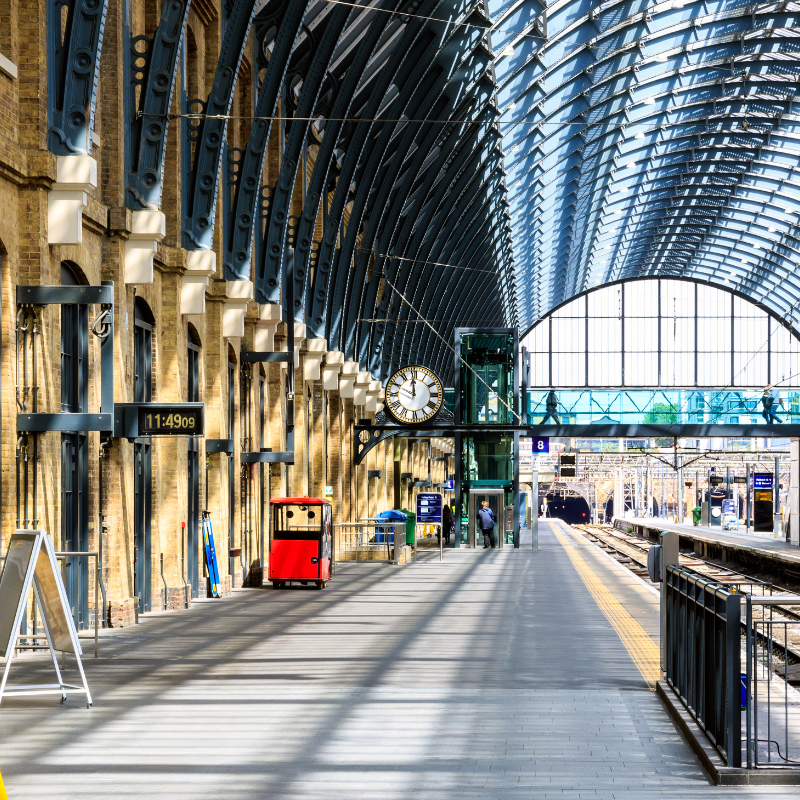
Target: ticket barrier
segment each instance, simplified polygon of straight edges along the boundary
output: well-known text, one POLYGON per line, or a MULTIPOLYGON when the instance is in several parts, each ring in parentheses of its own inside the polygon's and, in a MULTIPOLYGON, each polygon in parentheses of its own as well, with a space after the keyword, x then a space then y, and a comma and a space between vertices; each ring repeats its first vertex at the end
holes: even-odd
POLYGON ((331 506, 329 502, 316 498, 275 498, 270 500, 272 523, 269 551, 269 579, 275 589, 285 588, 292 582, 304 585, 315 584, 318 589, 324 589, 334 572, 331 506))

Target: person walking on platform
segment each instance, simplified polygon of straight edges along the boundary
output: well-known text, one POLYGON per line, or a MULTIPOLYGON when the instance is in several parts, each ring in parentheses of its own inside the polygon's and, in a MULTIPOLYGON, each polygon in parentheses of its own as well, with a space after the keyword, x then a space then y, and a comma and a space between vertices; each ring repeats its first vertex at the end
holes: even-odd
POLYGON ((449 545, 451 535, 454 525, 454 517, 449 505, 445 504, 442 511, 442 527, 445 544, 449 545))
POLYGON ((477 514, 477 520, 484 538, 484 549, 488 549, 491 545, 491 550, 496 548, 494 528, 496 522, 494 514, 489 506, 488 501, 484 500, 477 514))
POLYGON ((551 417, 556 424, 561 424, 558 414, 558 399, 555 392, 552 388, 546 396, 546 413, 540 424, 545 424, 551 417))
POLYGON ((778 407, 783 405, 783 401, 780 397, 780 393, 778 389, 771 386, 767 385, 762 396, 761 401, 763 409, 762 416, 768 424, 777 423, 781 425, 783 421, 778 417, 776 412, 778 407))

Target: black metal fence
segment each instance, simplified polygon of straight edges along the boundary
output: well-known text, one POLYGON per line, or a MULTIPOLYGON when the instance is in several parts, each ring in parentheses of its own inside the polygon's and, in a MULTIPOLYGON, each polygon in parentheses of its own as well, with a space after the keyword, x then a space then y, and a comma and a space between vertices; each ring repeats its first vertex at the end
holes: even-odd
POLYGON ((690 571, 669 565, 666 570, 666 678, 729 766, 742 767, 741 695, 741 595, 690 571))

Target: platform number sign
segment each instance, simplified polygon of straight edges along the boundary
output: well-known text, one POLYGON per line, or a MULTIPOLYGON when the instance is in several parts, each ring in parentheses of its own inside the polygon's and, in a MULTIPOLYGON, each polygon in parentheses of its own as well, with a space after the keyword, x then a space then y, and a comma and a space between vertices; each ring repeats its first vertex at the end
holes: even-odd
POLYGON ((532 449, 534 454, 539 453, 549 453, 549 437, 532 437, 532 449))

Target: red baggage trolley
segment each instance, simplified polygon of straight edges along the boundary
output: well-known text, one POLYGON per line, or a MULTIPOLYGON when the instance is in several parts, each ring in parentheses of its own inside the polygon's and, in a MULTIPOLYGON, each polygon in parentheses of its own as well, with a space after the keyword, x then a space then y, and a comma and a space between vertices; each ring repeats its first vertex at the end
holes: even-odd
POLYGON ((283 588, 292 581, 304 584, 314 583, 320 589, 324 588, 331 577, 333 565, 333 547, 330 503, 321 499, 301 497, 297 498, 276 498, 270 500, 272 515, 272 531, 269 550, 269 579, 276 589, 283 588))

